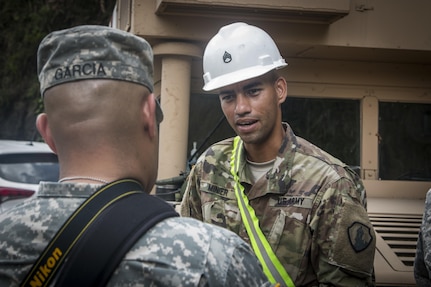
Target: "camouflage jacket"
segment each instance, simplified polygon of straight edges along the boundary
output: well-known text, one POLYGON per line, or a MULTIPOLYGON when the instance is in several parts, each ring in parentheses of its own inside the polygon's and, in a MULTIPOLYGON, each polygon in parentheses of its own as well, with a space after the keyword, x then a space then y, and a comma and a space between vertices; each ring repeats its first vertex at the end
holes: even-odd
MULTIPOLYGON (((249 201, 259 220, 260 227, 278 258, 294 282, 296 286, 373 286, 373 264, 375 249, 375 234, 366 210, 366 193, 361 180, 350 168, 337 159, 301 138, 296 137, 288 125, 284 124, 286 133, 273 167, 267 174, 252 185, 251 174, 247 167, 245 157, 240 161, 239 177, 249 201)), ((249 243, 249 239, 242 221, 234 190, 234 181, 230 171, 230 163, 233 139, 228 139, 213 145, 200 156, 187 179, 181 209, 182 216, 188 216, 232 230, 249 243)))
MULTIPOLYGON (((260 264, 247 244, 236 235, 228 230, 205 224, 199 221, 189 218, 174 217, 166 219, 152 228, 142 237, 138 241, 127 254, 111 277, 108 286, 245 286, 271 286, 264 275, 260 264)), ((32 265, 57 231, 74 210, 91 194, 97 190, 98 186, 85 184, 72 184, 42 183, 37 196, 12 209, 0 214, 0 286, 18 286, 30 269, 32 265)))
POLYGON ((420 230, 417 244, 416 255, 414 265, 414 274, 417 285, 421 287, 427 287, 431 286, 431 188, 427 193, 426 197, 425 206, 422 222, 420 230))

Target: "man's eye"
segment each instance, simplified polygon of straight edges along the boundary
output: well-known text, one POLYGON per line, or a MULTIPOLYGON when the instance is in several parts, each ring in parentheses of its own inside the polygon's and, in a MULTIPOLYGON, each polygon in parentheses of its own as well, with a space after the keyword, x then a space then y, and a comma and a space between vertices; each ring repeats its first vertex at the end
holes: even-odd
POLYGON ((220 99, 223 101, 229 101, 233 99, 233 96, 229 94, 223 94, 225 95, 220 95, 220 99))
POLYGON ((261 90, 262 89, 256 89, 258 88, 254 89, 247 90, 247 94, 251 96, 258 95, 261 90))

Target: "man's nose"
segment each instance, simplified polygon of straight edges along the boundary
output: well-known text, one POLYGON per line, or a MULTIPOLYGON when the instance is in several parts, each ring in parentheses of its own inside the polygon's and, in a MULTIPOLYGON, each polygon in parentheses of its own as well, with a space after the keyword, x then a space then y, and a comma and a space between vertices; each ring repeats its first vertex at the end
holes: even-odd
POLYGON ((241 115, 246 114, 250 112, 250 105, 249 98, 247 97, 242 93, 238 93, 236 97, 236 102, 235 113, 239 115, 241 115))

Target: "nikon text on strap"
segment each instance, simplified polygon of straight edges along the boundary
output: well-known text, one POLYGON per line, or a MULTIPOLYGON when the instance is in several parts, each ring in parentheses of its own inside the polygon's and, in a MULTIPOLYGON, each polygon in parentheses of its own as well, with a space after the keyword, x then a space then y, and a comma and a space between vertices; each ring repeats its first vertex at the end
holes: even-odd
POLYGON ((178 215, 170 205, 158 198, 145 193, 137 181, 127 179, 114 182, 104 186, 84 202, 69 218, 47 246, 23 281, 21 286, 47 286, 53 282, 57 286, 105 286, 111 275, 127 252, 146 231, 163 219, 178 215))
POLYGON ((230 165, 231 163, 231 173, 235 181, 235 193, 239 207, 242 219, 251 242, 252 247, 263 267, 264 272, 272 283, 277 283, 284 284, 284 286, 293 287, 295 286, 289 275, 276 256, 262 231, 259 226, 259 221, 244 192, 244 187, 241 185, 238 174, 242 148, 242 142, 239 136, 234 138, 232 155, 230 165))

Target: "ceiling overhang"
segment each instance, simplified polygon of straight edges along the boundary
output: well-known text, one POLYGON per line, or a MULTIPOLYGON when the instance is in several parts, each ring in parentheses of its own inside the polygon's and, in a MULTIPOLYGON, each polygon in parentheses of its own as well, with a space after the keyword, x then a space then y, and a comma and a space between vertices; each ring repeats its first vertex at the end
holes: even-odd
POLYGON ((323 24, 330 24, 347 15, 350 10, 350 0, 333 0, 329 1, 311 0, 269 0, 265 1, 253 0, 222 1, 212 0, 157 0, 156 5, 156 14, 160 16, 167 15, 195 16, 210 17, 222 17, 260 19, 270 21, 276 21, 323 24))

